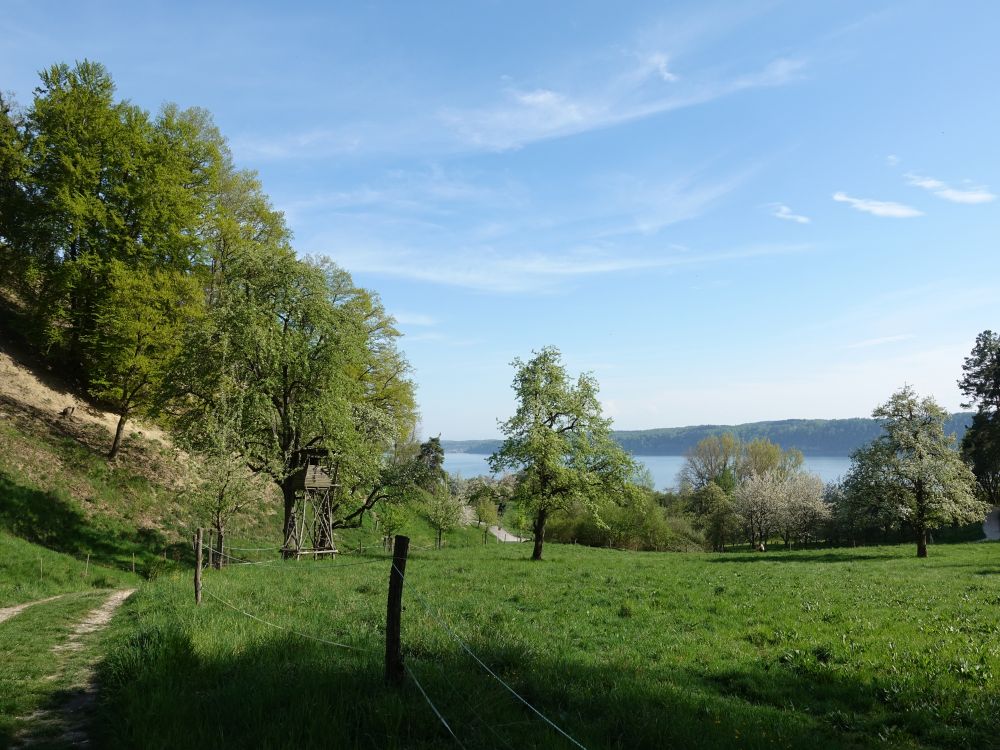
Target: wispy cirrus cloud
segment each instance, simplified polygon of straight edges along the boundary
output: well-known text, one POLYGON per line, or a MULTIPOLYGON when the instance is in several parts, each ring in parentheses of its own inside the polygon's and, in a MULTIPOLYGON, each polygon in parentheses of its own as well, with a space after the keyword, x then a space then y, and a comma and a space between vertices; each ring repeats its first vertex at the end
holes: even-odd
POLYGON ((518 205, 522 199, 522 188, 511 180, 482 179, 480 175, 469 175, 453 170, 447 170, 436 163, 427 167, 413 170, 392 170, 364 184, 340 190, 324 190, 282 201, 279 207, 292 217, 316 211, 349 211, 353 212, 369 210, 411 216, 416 214, 438 216, 451 214, 470 204, 482 204, 494 207, 508 207, 518 205))
POLYGON ((775 59, 756 72, 709 80, 693 75, 684 77, 684 85, 678 88, 679 76, 667 67, 667 55, 653 52, 629 70, 583 90, 570 91, 546 87, 525 89, 510 85, 502 92, 502 102, 478 108, 445 108, 438 116, 467 146, 498 151, 516 149, 534 142, 602 129, 679 109, 695 106, 748 89, 785 85, 800 78, 805 64, 802 60, 783 58, 775 59))
POLYGON ((955 188, 942 181, 935 178, 923 176, 911 172, 904 175, 909 185, 922 188, 945 200, 961 204, 979 204, 991 202, 997 197, 987 186, 983 185, 955 188))
POLYGON ((921 216, 923 212, 913 207, 897 202, 852 197, 843 192, 837 192, 832 195, 834 201, 846 203, 856 210, 884 218, 909 218, 921 216))
POLYGON ((867 339, 852 343, 845 346, 846 349, 865 349, 914 339, 916 337, 912 334, 898 334, 893 335, 867 339))
POLYGON ((771 204, 773 217, 800 224, 807 224, 811 222, 811 218, 800 214, 795 214, 789 206, 781 203, 771 204))
POLYGON ((604 180, 610 188, 607 201, 619 216, 610 219, 615 225, 599 233, 600 238, 632 233, 654 235, 667 226, 697 218, 706 212, 718 202, 744 184, 754 171, 751 167, 742 172, 716 178, 708 178, 696 172, 665 180, 649 180, 629 176, 609 177, 604 180))
POLYGON ((264 159, 324 158, 358 152, 363 142, 361 135, 346 130, 342 131, 321 128, 302 132, 271 136, 261 136, 250 134, 239 135, 231 140, 231 148, 238 157, 249 160, 264 159))
POLYGON ((629 255, 600 248, 584 247, 564 252, 501 252, 491 248, 476 248, 446 256, 435 255, 418 249, 367 248, 362 251, 338 253, 335 260, 353 273, 364 273, 482 291, 502 293, 552 293, 572 279, 650 270, 676 269, 807 252, 812 246, 801 244, 758 244, 722 251, 694 251, 681 246, 670 246, 659 252, 629 255))

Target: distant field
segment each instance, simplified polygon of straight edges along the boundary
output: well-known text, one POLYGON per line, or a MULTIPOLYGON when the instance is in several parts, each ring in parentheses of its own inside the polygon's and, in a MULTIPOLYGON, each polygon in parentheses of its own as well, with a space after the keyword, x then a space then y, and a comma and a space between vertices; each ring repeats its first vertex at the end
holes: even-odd
MULTIPOLYGON (((403 639, 409 667, 465 747, 551 748, 572 746, 478 666, 435 618, 440 617, 482 660, 543 714, 586 747, 657 748, 996 747, 1000 696, 1000 545, 935 545, 928 560, 916 560, 911 546, 756 554, 633 554, 548 544, 544 563, 530 563, 523 545, 496 545, 412 552, 404 594, 403 639)), ((387 559, 345 556, 336 562, 294 562, 207 572, 203 607, 193 606, 190 576, 172 573, 148 584, 129 602, 106 635, 101 737, 107 745, 150 747, 457 747, 411 680, 397 691, 381 684, 387 559), (277 625, 341 644, 329 645, 260 623, 213 597, 277 625)))

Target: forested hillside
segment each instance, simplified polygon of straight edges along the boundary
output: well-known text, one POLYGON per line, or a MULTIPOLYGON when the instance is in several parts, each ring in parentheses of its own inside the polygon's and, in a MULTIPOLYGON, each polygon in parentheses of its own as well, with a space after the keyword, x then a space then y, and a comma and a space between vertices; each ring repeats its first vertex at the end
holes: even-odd
MULTIPOLYGON (((705 437, 731 431, 744 441, 765 438, 785 448, 796 448, 806 455, 819 456, 847 456, 854 450, 878 436, 881 428, 878 421, 870 418, 828 419, 798 419, 756 422, 737 425, 706 425, 614 432, 613 436, 624 448, 635 455, 683 455, 705 437)), ((491 453, 499 447, 500 440, 480 440, 458 441, 441 440, 442 444, 447 452, 491 453)), ((952 415, 946 424, 946 432, 953 433, 959 441, 972 420, 972 412, 961 412, 952 415)))

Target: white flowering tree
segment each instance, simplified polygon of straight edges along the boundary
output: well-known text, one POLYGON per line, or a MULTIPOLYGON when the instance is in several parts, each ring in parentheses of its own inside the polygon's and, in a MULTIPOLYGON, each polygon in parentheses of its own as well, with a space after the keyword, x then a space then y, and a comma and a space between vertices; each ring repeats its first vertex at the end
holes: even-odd
POLYGON ((916 538, 918 557, 927 557, 928 531, 946 524, 974 522, 983 518, 989 509, 989 505, 976 497, 975 477, 956 451, 954 436, 943 433, 947 414, 931 397, 919 398, 911 386, 905 386, 873 411, 873 417, 882 421, 883 435, 852 454, 852 466, 845 483, 846 490, 856 502, 874 506, 880 515, 888 515, 912 528, 916 538))

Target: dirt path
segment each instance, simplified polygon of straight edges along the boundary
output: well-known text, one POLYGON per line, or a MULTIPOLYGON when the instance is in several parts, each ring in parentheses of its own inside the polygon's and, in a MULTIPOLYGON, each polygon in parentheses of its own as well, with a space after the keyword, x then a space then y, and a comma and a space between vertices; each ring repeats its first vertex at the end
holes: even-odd
POLYGON ((55 652, 81 649, 83 636, 101 629, 109 623, 114 613, 129 596, 134 593, 135 589, 122 589, 114 591, 102 605, 92 611, 81 621, 76 624, 65 642, 54 647, 55 652))
POLYGON ((512 534, 501 527, 497 526, 490 526, 488 530, 492 534, 501 542, 521 542, 525 539, 512 534))
POLYGON ((56 600, 62 598, 65 594, 58 595, 4 608, 0 608, 0 623, 1 623, 19 614, 26 609, 32 606, 56 600))
MULTIPOLYGON (((39 745, 75 747, 90 747, 90 742, 86 730, 88 715, 96 699, 97 691, 93 673, 93 663, 88 663, 68 691, 65 699, 57 706, 40 710, 26 717, 28 728, 14 741, 13 748, 25 748, 39 745)), ((81 620, 75 624, 64 641, 54 646, 52 650, 54 656, 83 649, 85 637, 102 629, 110 622, 114 613, 136 589, 122 589, 112 592, 100 606, 92 610, 81 620)), ((61 675, 57 673, 47 678, 55 680, 61 675)))

